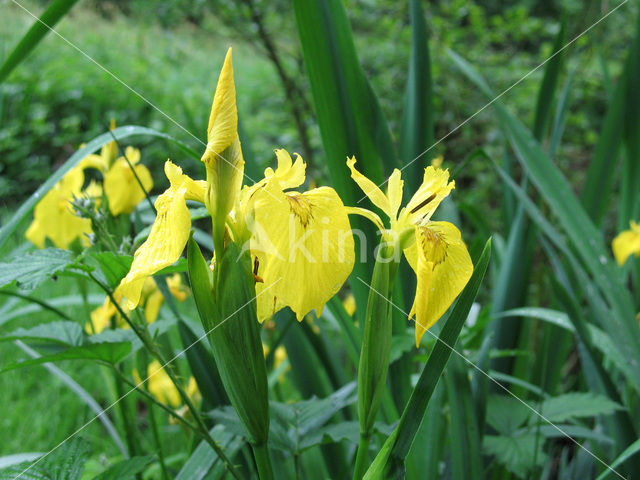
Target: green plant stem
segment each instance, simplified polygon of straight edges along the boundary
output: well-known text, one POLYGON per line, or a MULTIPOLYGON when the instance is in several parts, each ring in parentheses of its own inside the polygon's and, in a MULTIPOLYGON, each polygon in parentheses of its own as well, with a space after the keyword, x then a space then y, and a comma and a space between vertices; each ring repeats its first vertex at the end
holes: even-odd
POLYGON ((261 445, 252 445, 252 448, 257 467, 260 480, 273 480, 274 476, 270 458, 267 445, 263 444, 261 445))
POLYGON ((147 399, 147 405, 149 417, 149 421, 151 426, 152 434, 156 448, 160 465, 163 480, 170 480, 164 457, 161 438, 159 434, 157 420, 155 415, 154 404, 153 402, 147 399))
POLYGON ((360 437, 360 441, 357 450, 355 465, 354 470, 353 480, 361 480, 370 464, 369 447, 370 438, 370 434, 361 433, 360 437))
POLYGON ((117 403, 123 423, 123 427, 125 431, 125 438, 127 445, 128 452, 130 456, 136 456, 137 452, 136 443, 132 420, 129 409, 129 405, 125 398, 123 398, 125 395, 122 379, 117 374, 114 379, 115 383, 117 399, 120 399, 117 403))
POLYGON ((181 382, 177 378, 173 370, 173 366, 171 363, 176 357, 167 362, 162 353, 154 343, 150 336, 145 324, 139 325, 131 321, 129 317, 122 309, 113 296, 112 290, 95 277, 92 273, 88 272, 88 276, 105 292, 119 313, 142 342, 144 346, 163 367, 174 385, 178 391, 183 401, 196 421, 197 428, 203 438, 212 448, 223 462, 228 471, 235 478, 240 480, 239 475, 230 460, 211 436, 207 427, 202 418, 184 389, 181 382))

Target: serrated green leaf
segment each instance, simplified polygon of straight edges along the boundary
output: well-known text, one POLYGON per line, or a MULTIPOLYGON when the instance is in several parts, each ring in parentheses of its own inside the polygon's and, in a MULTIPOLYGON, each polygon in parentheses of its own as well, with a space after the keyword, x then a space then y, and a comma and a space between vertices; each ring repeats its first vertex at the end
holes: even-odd
POLYGON ((4 263, 0 263, 0 288, 10 284, 15 284, 23 290, 28 291, 33 290, 44 281, 65 270, 69 265, 74 263, 74 255, 68 251, 55 248, 48 248, 41 250, 37 250, 15 258, 8 262, 4 263))
POLYGON ((1 369, 0 373, 2 373, 20 368, 51 362, 55 362, 65 360, 92 360, 114 364, 125 358, 131 351, 131 343, 127 342, 118 342, 116 343, 92 343, 86 345, 68 348, 60 352, 9 364, 1 369))
POLYGON ((18 477, 25 480, 79 480, 84 469, 84 465, 88 455, 88 446, 86 441, 78 437, 74 437, 61 444, 55 449, 49 453, 31 462, 27 462, 9 467, 0 471, 0 480, 14 480, 18 477))
POLYGON ((97 266, 100 272, 99 279, 101 280, 112 289, 116 288, 129 271, 134 257, 127 255, 118 255, 111 252, 98 252, 89 254, 87 259, 85 260, 88 264, 97 266))
POLYGON ((518 437, 512 436, 508 437, 504 436, 485 435, 483 442, 483 446, 486 452, 491 455, 495 455, 496 459, 510 471, 520 478, 526 478, 529 472, 536 466, 543 465, 546 461, 546 455, 542 449, 544 443, 536 439, 535 433, 530 433, 518 437), (536 455, 536 445, 538 450, 536 455), (536 460, 534 464, 534 457, 536 460))
POLYGON ((505 395, 491 395, 487 403, 486 421, 491 426, 499 433, 504 435, 508 435, 517 430, 520 426, 526 422, 531 415, 531 410, 519 400, 513 397, 505 395))
MULTIPOLYGON (((547 399, 542 403, 541 410, 542 413, 551 423, 562 422, 572 419, 611 414, 622 407, 606 397, 588 392, 571 392, 547 399)), ((532 419, 536 421, 537 416, 532 419)))
POLYGON ((41 324, 29 329, 19 328, 0 337, 0 342, 14 340, 37 341, 52 342, 68 346, 80 346, 85 342, 86 336, 79 324, 69 321, 56 321, 48 323, 41 324))

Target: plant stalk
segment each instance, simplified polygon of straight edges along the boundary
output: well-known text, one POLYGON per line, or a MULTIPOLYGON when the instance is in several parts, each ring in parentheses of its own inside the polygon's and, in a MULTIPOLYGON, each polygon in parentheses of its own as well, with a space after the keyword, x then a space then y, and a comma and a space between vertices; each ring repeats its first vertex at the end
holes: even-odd
POLYGON ((370 438, 370 434, 361 433, 360 437, 360 441, 358 446, 354 470, 353 480, 361 480, 363 477, 370 464, 369 448, 370 438))

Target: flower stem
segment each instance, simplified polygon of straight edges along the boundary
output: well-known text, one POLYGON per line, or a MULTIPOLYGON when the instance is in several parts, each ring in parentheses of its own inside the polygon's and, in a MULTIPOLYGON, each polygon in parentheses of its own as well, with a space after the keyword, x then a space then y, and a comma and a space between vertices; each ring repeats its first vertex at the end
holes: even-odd
POLYGON ((163 480, 170 480, 170 478, 166 465, 163 451, 161 438, 158 430, 158 426, 154 408, 154 403, 147 399, 147 405, 149 420, 151 427, 152 433, 156 447, 159 461, 161 469, 162 475, 163 480))
POLYGON ((360 441, 358 446, 355 465, 354 471, 353 480, 361 480, 370 464, 369 447, 370 438, 370 434, 361 433, 360 437, 360 441))
POLYGON ((274 478, 271 462, 269 455, 268 448, 266 444, 260 445, 252 445, 253 452, 257 467, 260 480, 273 480, 274 478))

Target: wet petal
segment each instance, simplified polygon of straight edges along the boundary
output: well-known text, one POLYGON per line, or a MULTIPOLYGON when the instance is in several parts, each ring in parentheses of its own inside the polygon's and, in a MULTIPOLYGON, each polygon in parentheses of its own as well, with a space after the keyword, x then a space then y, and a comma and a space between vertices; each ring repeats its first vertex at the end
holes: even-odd
POLYGON ((473 270, 473 265, 466 247, 461 237, 460 231, 452 224, 448 222, 431 222, 426 226, 418 227, 415 232, 416 240, 414 244, 404 250, 405 256, 417 276, 417 284, 416 295, 412 309, 410 313, 410 318, 415 315, 416 329, 416 342, 418 346, 423 335, 446 311, 468 282, 473 270))
POLYGON ((145 279, 162 269, 173 264, 180 258, 188 240, 191 223, 191 218, 185 201, 186 187, 174 188, 173 186, 157 198, 155 205, 157 215, 147 239, 138 249, 135 253, 130 271, 122 281, 118 289, 127 299, 129 308, 133 309, 138 305, 145 279))
POLYGON ((257 257, 258 262, 257 275, 263 279, 263 283, 256 283, 259 321, 263 321, 285 306, 289 306, 300 320, 314 308, 319 316, 325 303, 340 289, 352 270, 355 258, 354 244, 346 209, 335 191, 326 186, 303 193, 280 193, 278 200, 264 192, 259 193, 260 197, 256 204, 256 214, 251 247, 252 257, 257 257))

